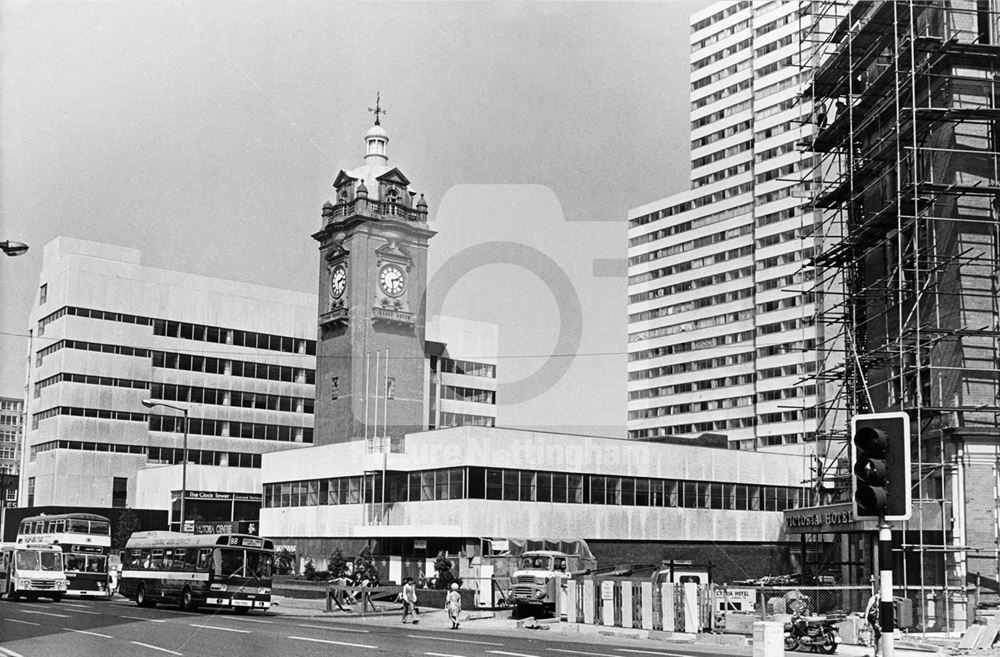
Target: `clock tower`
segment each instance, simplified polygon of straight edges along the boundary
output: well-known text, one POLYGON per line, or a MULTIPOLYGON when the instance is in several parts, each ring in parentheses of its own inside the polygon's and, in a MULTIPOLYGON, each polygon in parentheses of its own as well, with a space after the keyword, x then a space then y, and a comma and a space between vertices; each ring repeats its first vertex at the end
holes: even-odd
POLYGON ((340 170, 333 184, 336 199, 323 204, 321 230, 313 235, 320 249, 315 422, 315 445, 388 437, 397 442, 404 434, 424 429, 425 372, 423 342, 425 323, 423 311, 426 282, 428 240, 435 234, 427 225, 427 202, 413 190, 401 171, 388 165, 387 149, 388 137, 379 120, 380 107, 376 107, 375 123, 365 135, 366 153, 363 165, 353 170, 340 170))

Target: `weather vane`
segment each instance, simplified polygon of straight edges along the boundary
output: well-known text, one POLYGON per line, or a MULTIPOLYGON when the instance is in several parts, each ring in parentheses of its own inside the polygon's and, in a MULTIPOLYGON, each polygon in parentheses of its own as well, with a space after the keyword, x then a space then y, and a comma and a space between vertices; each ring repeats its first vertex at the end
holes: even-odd
POLYGON ((377 92, 377 99, 375 108, 368 107, 368 111, 374 113, 375 117, 375 125, 380 125, 380 114, 387 114, 387 110, 381 108, 380 103, 380 92, 377 92))

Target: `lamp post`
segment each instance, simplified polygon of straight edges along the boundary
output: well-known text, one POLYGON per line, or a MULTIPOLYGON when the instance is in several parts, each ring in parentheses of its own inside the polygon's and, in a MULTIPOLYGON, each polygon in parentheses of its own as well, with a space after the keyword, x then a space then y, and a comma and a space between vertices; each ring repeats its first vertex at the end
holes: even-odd
POLYGON ((187 488, 186 484, 187 478, 188 444, 189 410, 187 407, 170 404, 165 402, 148 399, 141 400, 142 405, 148 408, 160 406, 180 411, 184 414, 183 447, 181 499, 180 504, 180 530, 184 532, 184 525, 186 518, 186 496, 187 488))
POLYGON ((8 241, 0 241, 0 249, 8 256, 16 256, 21 255, 27 252, 29 248, 26 244, 20 242, 8 241))

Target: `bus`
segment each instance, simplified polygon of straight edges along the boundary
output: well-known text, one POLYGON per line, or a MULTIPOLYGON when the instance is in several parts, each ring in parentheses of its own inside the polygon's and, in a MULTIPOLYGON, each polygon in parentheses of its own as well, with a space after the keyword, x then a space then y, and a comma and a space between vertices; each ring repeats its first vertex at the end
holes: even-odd
POLYGON ((269 539, 243 534, 194 534, 164 531, 135 532, 126 544, 118 591, 141 606, 151 607, 159 603, 174 603, 182 610, 193 610, 200 606, 231 608, 237 613, 246 614, 252 609, 267 610, 271 605, 271 596, 274 543, 269 539))
POLYGON ((61 546, 63 552, 65 573, 69 582, 68 595, 86 597, 107 597, 111 595, 108 570, 108 559, 111 543, 110 520, 103 516, 85 513, 68 513, 28 517, 21 521, 16 539, 18 543, 43 543, 61 546))
POLYGON ((0 594, 5 594, 8 600, 19 600, 22 596, 28 600, 34 600, 40 597, 47 597, 56 602, 60 601, 66 593, 68 584, 63 568, 63 555, 60 547, 49 544, 10 543, 0 543, 0 594))

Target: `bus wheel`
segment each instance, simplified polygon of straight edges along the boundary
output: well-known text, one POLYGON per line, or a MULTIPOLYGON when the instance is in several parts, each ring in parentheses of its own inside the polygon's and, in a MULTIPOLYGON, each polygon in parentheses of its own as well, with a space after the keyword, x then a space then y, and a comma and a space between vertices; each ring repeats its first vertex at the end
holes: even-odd
POLYGON ((249 607, 237 606, 239 607, 234 607, 234 612, 237 614, 241 615, 245 615, 249 613, 250 609, 249 607))
POLYGON ((190 587, 185 586, 182 591, 179 601, 179 607, 181 611, 193 611, 195 607, 192 594, 190 587))
POLYGON ((148 599, 146 593, 144 584, 140 584, 137 589, 136 594, 136 601, 138 606, 145 607, 150 607, 155 606, 155 602, 148 599))
POLYGON ((61 602, 63 598, 63 594, 56 594, 51 597, 52 601, 56 603, 61 602))

